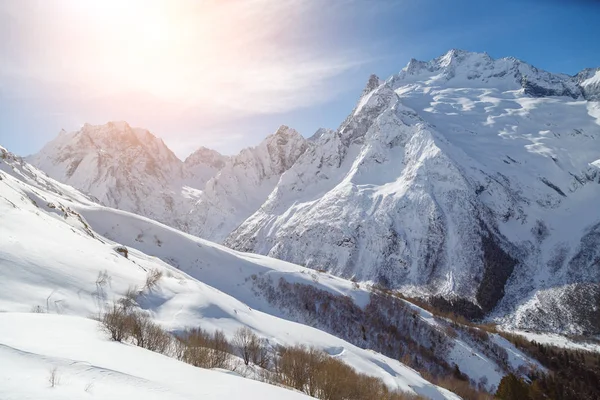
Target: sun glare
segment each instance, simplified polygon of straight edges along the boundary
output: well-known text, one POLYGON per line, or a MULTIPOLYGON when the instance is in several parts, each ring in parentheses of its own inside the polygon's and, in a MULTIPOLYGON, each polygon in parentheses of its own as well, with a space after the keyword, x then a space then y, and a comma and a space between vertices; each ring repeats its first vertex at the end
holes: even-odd
MULTIPOLYGON (((100 42, 107 47, 105 53, 115 55, 109 60, 104 60, 103 71, 109 73, 109 79, 125 84, 133 89, 150 93, 157 96, 174 98, 183 96, 187 89, 184 79, 185 66, 177 63, 184 63, 186 55, 181 51, 187 39, 185 27, 176 7, 172 7, 169 2, 162 1, 118 0, 85 0, 75 3, 75 11, 82 13, 95 24, 95 30, 100 42)), ((195 48, 203 47, 200 42, 196 41, 195 48)))

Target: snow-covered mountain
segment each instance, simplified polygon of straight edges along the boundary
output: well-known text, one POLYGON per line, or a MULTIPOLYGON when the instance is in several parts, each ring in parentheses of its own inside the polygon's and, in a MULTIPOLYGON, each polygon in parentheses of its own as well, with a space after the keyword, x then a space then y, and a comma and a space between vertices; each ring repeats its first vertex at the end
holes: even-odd
POLYGON ((27 159, 50 176, 97 198, 101 204, 136 213, 212 240, 222 240, 264 202, 277 183, 281 174, 291 166, 307 147, 307 141, 293 129, 283 126, 254 148, 247 148, 234 157, 225 156, 213 150, 202 147, 193 153, 183 163, 167 147, 163 141, 144 129, 131 127, 125 122, 110 122, 104 125, 85 124, 79 131, 71 133, 62 132, 39 152, 27 159))
POLYGON ((442 296, 437 303, 476 318, 491 314, 512 325, 562 331, 600 332, 597 304, 600 300, 600 207, 600 106, 597 100, 600 70, 587 70, 573 77, 545 72, 514 58, 493 59, 486 54, 454 50, 429 62, 412 60, 397 74, 382 82, 372 75, 355 109, 335 132, 323 133, 285 174, 265 204, 228 237, 225 243, 233 248, 264 254, 361 281, 372 281, 418 295, 442 296))
POLYGON ((183 167, 186 173, 191 187, 199 188, 203 188, 205 184, 221 170, 229 159, 229 157, 221 154, 214 150, 205 147, 201 147, 190 155, 185 159, 183 167))
MULTIPOLYGON (((98 147, 90 146, 80 154, 73 142, 86 134, 62 135, 31 160, 53 177, 95 195, 104 204, 145 215, 182 230, 238 249, 267 255, 357 280, 373 282, 419 296, 434 296, 438 305, 474 317, 488 316, 512 326, 558 331, 599 333, 600 270, 598 262, 600 211, 595 203, 600 194, 600 69, 587 69, 574 76, 545 72, 513 57, 494 59, 486 54, 453 50, 429 62, 412 60, 400 72, 384 81, 371 76, 355 108, 336 131, 321 129, 305 140, 295 131, 284 126, 258 146, 228 158, 203 148, 182 163, 167 157, 162 161, 152 154, 161 172, 149 176, 141 169, 125 183, 118 183, 115 166, 97 173, 108 178, 93 184, 96 174, 88 170, 100 159, 98 147), (79 159, 92 160, 77 178, 71 177, 79 159)), ((127 159, 125 147, 112 140, 111 153, 116 160, 127 159)))
POLYGON ((110 122, 104 125, 94 125, 86 124, 77 132, 67 133, 62 131, 57 138, 50 142, 38 153, 27 160, 57 180, 66 183, 95 197, 103 204, 144 215, 176 226, 180 225, 179 216, 184 203, 180 193, 184 174, 182 162, 169 150, 162 140, 143 129, 130 127, 126 122, 110 122))
MULTIPOLYGON (((240 326, 250 327, 273 347, 302 344, 319 348, 364 374, 381 378, 389 387, 433 399, 460 399, 456 395, 427 381, 418 373, 397 360, 358 346, 315 327, 296 322, 298 318, 266 300, 254 282, 265 279, 310 287, 350 301, 362 308, 369 302, 370 292, 348 281, 324 273, 315 278, 311 270, 267 257, 237 252, 179 231, 138 215, 101 206, 72 188, 54 181, 27 163, 0 147, 0 238, 0 356, 9 361, 11 379, 0 380, 0 393, 11 398, 36 397, 47 390, 47 374, 54 367, 58 367, 62 376, 61 398, 80 398, 91 386, 105 397, 131 392, 139 395, 158 390, 162 398, 188 398, 197 391, 197 380, 203 383, 202 393, 211 398, 263 398, 301 399, 301 395, 255 382, 246 383, 222 371, 197 370, 167 357, 125 344, 111 343, 99 332, 97 322, 88 318, 103 312, 109 303, 121 299, 134 288, 145 288, 148 271, 159 271, 163 277, 150 289, 142 290, 136 300, 140 307, 165 329, 174 333, 199 326, 210 331, 221 329, 230 338, 240 326), (33 310, 53 315, 21 314, 33 310), (126 245, 127 255, 119 251, 126 245)), ((507 368, 516 369, 534 362, 496 335, 491 341, 501 341, 508 350, 506 360, 501 364, 458 336, 450 337, 445 355, 476 381, 484 377, 491 387, 496 386, 507 368)), ((443 334, 445 322, 416 307, 409 315, 412 325, 416 320, 443 334)))
POLYGON ((219 242, 225 239, 229 233, 257 210, 266 200, 276 186, 282 174, 292 166, 308 147, 307 141, 297 131, 286 126, 281 126, 274 134, 270 135, 260 144, 256 147, 244 149, 236 156, 230 158, 221 169, 218 174, 207 182, 193 209, 188 215, 188 232, 201 237, 219 242))

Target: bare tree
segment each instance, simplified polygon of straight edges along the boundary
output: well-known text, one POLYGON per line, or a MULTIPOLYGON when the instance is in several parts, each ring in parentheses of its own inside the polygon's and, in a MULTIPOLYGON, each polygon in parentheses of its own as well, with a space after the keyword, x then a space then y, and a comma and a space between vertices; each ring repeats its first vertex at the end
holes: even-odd
POLYGON ((233 345, 242 359, 243 359, 245 365, 249 365, 250 361, 252 361, 253 356, 256 351, 257 346, 259 346, 259 339, 257 335, 253 333, 253 331, 247 327, 243 327, 238 329, 234 335, 233 340, 233 345))
POLYGON ((265 339, 256 338, 256 340, 253 340, 250 347, 251 361, 254 365, 260 366, 259 367, 264 369, 268 368, 271 359, 269 349, 265 339))
POLYGON ((103 315, 101 321, 103 330, 110 334, 111 339, 120 343, 131 335, 132 325, 132 321, 131 317, 124 308, 116 304, 113 304, 112 308, 103 315))
POLYGON ((60 377, 58 373, 58 367, 53 367, 50 371, 48 379, 49 385, 50 383, 50 387, 54 388, 56 386, 60 383, 60 377))

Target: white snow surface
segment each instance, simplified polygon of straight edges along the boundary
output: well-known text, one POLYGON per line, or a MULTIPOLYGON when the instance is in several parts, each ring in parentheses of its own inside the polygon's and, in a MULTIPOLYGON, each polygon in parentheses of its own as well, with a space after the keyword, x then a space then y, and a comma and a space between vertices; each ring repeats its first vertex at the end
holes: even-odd
POLYGON ((100 331, 96 321, 82 317, 48 314, 14 313, 0 313, 0 398, 5 400, 48 399, 78 400, 83 398, 104 399, 163 399, 167 400, 208 399, 303 400, 313 398, 297 392, 240 377, 230 373, 194 367, 163 355, 130 345, 108 341, 105 334, 100 331), (52 388, 48 380, 51 372, 55 367, 58 384, 52 388))
POLYGON ((521 335, 530 341, 534 341, 538 343, 560 347, 575 350, 581 350, 593 352, 600 352, 600 344, 597 339, 595 342, 589 341, 576 341, 560 335, 555 334, 539 333, 528 331, 513 331, 510 333, 521 335))
MULTIPOLYGON (((325 274, 316 283, 305 268, 267 257, 237 252, 181 232, 140 216, 98 205, 71 187, 56 182, 15 156, 0 148, 0 216, 0 313, 0 344, 0 367, 7 368, 8 373, 0 374, 0 394, 15 398, 40 398, 40 393, 48 393, 49 398, 80 398, 84 386, 92 381, 99 398, 114 398, 116 392, 152 398, 187 398, 194 394, 211 398, 235 398, 245 392, 257 398, 298 398, 302 396, 252 382, 246 384, 226 374, 200 370, 143 350, 109 342, 97 332, 97 323, 83 318, 99 314, 107 302, 118 300, 132 286, 142 287, 149 269, 158 269, 165 274, 156 288, 145 292, 138 301, 157 323, 174 332, 197 326, 210 330, 222 329, 230 338, 240 326, 248 326, 272 344, 294 345, 300 343, 318 347, 363 373, 381 378, 389 386, 435 399, 459 399, 455 395, 426 381, 415 371, 399 362, 372 351, 362 349, 320 330, 281 318, 278 312, 254 294, 248 282, 251 274, 270 274, 275 277, 316 285, 325 290, 349 295, 360 305, 367 301, 368 293, 354 288, 351 282, 325 274), (49 368, 53 365, 59 366, 64 384, 50 393, 45 386, 49 368), (128 245, 128 259, 115 251, 116 245, 128 245), (56 315, 22 315, 34 308, 56 315), (97 284, 97 277, 104 272, 110 277, 107 284, 97 284), (30 378, 31 385, 23 384, 30 378)), ((497 372, 491 379, 495 382, 500 378, 497 372)))

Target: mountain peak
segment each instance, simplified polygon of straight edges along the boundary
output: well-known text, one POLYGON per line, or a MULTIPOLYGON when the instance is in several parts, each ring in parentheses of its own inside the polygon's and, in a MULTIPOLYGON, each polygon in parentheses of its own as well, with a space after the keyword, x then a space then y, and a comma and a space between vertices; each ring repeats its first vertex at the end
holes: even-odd
POLYGON ((484 52, 473 52, 456 49, 451 49, 443 55, 428 61, 420 61, 413 59, 397 74, 389 79, 390 84, 396 89, 406 85, 435 86, 473 88, 480 88, 487 87, 505 90, 522 90, 531 97, 559 96, 566 96, 576 99, 582 97, 589 99, 594 95, 584 91, 581 86, 582 76, 586 76, 590 73, 585 73, 574 77, 564 74, 552 73, 542 70, 514 57, 507 57, 495 59, 484 52))
POLYGON ((364 89, 363 88, 362 96, 363 96, 371 92, 381 85, 382 82, 378 76, 374 74, 371 74, 364 89))
POLYGON ((125 121, 110 121, 105 124, 109 127, 114 128, 121 130, 124 130, 131 129, 131 126, 125 121))
POLYGON ((215 150, 202 146, 186 158, 184 162, 187 168, 194 168, 201 167, 203 175, 207 176, 206 181, 216 173, 209 169, 221 169, 229 158, 229 157, 223 155, 215 150), (210 174, 207 174, 207 167, 209 170, 210 174))
POLYGON ((289 127, 286 125, 281 125, 274 134, 275 136, 280 135, 288 135, 291 133, 296 131, 294 129, 289 127))

